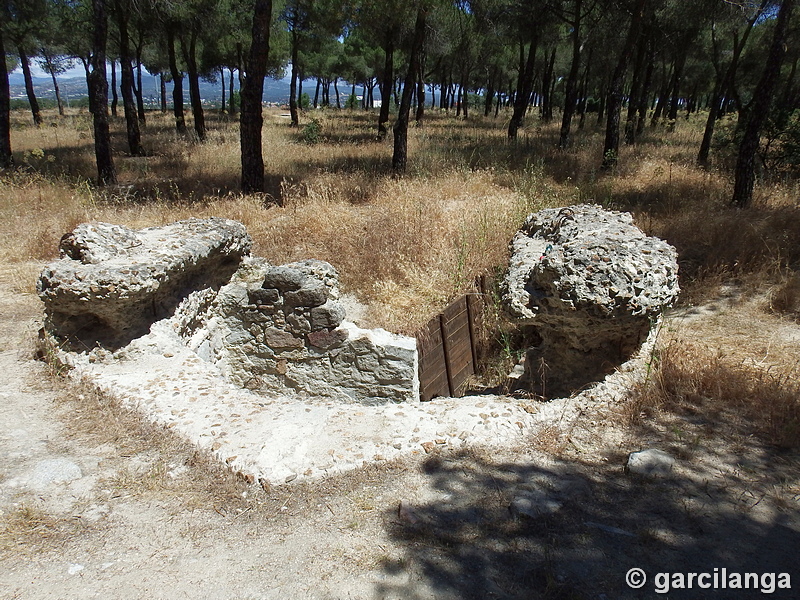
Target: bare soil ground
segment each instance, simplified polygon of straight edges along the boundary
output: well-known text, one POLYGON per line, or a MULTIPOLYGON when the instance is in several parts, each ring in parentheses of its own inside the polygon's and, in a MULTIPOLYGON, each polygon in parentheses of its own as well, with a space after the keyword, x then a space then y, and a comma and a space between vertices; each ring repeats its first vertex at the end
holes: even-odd
MULTIPOLYGON (((768 445, 748 420, 724 411, 652 411, 628 426, 630 405, 599 401, 568 427, 553 427, 517 447, 472 449, 416 456, 312 482, 263 489, 242 482, 165 430, 152 427, 92 392, 54 376, 46 364, 31 359, 41 306, 33 294, 15 292, 15 272, 0 267, 0 456, 0 598, 221 598, 228 599, 273 598, 752 598, 769 589, 770 578, 760 578, 758 589, 678 589, 662 595, 655 579, 658 573, 716 572, 789 573, 792 589, 774 589, 775 598, 796 598, 800 587, 800 455, 768 445), (650 447, 663 449, 678 459, 671 477, 645 480, 624 471, 628 452, 650 447), (533 518, 509 508, 519 497, 538 498, 541 515, 533 518), (644 569, 649 581, 638 591, 626 585, 625 574, 633 567, 644 569)), ((669 320, 662 335, 741 354, 741 361, 797 361, 800 326, 762 311, 763 301, 729 297, 669 320), (736 340, 714 338, 723 327, 740 335, 736 340)))

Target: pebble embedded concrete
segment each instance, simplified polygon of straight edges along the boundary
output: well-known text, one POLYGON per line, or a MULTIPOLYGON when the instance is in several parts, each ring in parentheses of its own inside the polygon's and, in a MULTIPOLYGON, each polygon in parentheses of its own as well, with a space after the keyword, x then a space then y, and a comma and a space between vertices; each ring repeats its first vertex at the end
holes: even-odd
POLYGON ((231 384, 212 363, 204 361, 186 347, 165 321, 156 323, 149 333, 115 354, 100 351, 90 354, 62 353, 62 359, 75 367, 71 375, 91 383, 151 421, 162 424, 200 448, 208 450, 248 480, 273 485, 347 471, 367 464, 415 454, 421 455, 439 448, 457 448, 467 445, 490 446, 522 443, 553 423, 567 428, 587 402, 620 395, 641 372, 642 356, 646 356, 654 337, 642 348, 643 352, 601 383, 575 397, 542 403, 499 396, 472 396, 461 398, 437 398, 430 402, 359 405, 322 397, 255 393, 231 384))

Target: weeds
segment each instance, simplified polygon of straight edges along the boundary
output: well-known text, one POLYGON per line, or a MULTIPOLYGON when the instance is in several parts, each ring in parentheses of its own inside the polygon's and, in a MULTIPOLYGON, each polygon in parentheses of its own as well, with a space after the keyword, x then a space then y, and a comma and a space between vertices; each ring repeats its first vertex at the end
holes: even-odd
POLYGON ((304 142, 311 145, 319 143, 321 139, 322 129, 322 124, 320 120, 316 118, 312 118, 302 129, 301 136, 304 142))
POLYGON ((800 386, 796 372, 777 372, 729 359, 724 352, 694 343, 672 340, 656 354, 656 366, 647 381, 633 390, 623 409, 628 424, 641 423, 647 418, 661 412, 670 412, 685 415, 701 415, 712 423, 723 420, 746 430, 751 428, 769 444, 784 448, 800 448, 800 386))
POLYGON ((800 274, 796 273, 792 273, 780 284, 772 291, 769 297, 769 309, 775 313, 786 316, 800 322, 800 274))
POLYGON ((7 553, 17 555, 21 552, 34 554, 46 549, 56 549, 63 540, 69 539, 85 526, 77 518, 61 518, 50 515, 35 507, 23 504, 0 520, 0 555, 7 553))

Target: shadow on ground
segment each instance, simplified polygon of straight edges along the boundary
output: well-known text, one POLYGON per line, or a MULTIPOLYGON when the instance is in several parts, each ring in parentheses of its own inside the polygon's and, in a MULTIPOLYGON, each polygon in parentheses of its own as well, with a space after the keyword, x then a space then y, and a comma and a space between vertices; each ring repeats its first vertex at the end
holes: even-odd
MULTIPOLYGON (((390 536, 408 549, 403 559, 384 563, 385 579, 375 594, 381 598, 427 598, 431 589, 437 599, 493 598, 600 599, 633 598, 753 598, 770 588, 770 578, 749 582, 750 589, 699 589, 696 581, 691 589, 670 589, 669 593, 653 579, 660 573, 722 573, 789 573, 795 590, 800 586, 797 552, 800 547, 800 528, 794 508, 769 495, 769 486, 785 480, 792 464, 796 474, 797 456, 790 461, 766 452, 751 468, 773 469, 768 482, 749 488, 729 478, 715 478, 710 473, 680 472, 667 479, 644 479, 623 471, 624 456, 609 456, 605 466, 592 466, 578 462, 551 461, 545 466, 499 463, 467 452, 448 457, 432 457, 425 463, 424 471, 438 499, 426 503, 403 505, 386 516, 390 536), (642 568, 649 578, 640 590, 631 589, 625 582, 626 573, 633 567, 642 568), (397 583, 400 572, 410 573, 405 582, 397 583)), ((796 591, 779 589, 776 574, 773 597, 794 598, 796 591)))

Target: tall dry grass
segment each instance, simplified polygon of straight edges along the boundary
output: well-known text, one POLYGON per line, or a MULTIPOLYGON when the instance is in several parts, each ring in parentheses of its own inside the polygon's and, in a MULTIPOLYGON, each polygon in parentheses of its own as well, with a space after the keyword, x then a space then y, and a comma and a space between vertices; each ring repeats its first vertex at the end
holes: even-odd
POLYGON ((202 144, 176 134, 170 117, 150 113, 142 136, 148 157, 126 156, 122 118, 113 121, 113 140, 120 185, 106 190, 95 189, 90 119, 86 113, 74 113, 64 119, 48 113, 45 127, 34 128, 27 113, 15 113, 12 140, 19 169, 4 176, 0 197, 0 261, 15 262, 53 258, 59 237, 83 220, 102 220, 139 228, 194 216, 221 216, 243 221, 255 240, 255 252, 277 263, 316 256, 338 267, 344 287, 370 305, 372 323, 398 331, 412 331, 468 285, 476 274, 505 264, 508 241, 527 213, 540 207, 590 201, 633 212, 641 227, 670 241, 679 249, 684 287, 696 298, 724 277, 755 277, 756 282, 785 280, 800 261, 800 220, 794 186, 760 184, 754 208, 743 212, 726 208, 732 180, 725 170, 701 170, 693 165, 704 116, 681 119, 673 132, 650 128, 636 145, 621 148, 619 167, 611 175, 598 172, 602 131, 592 126, 575 131, 575 143, 567 150, 557 150, 558 124, 542 124, 532 115, 515 143, 505 139, 505 118, 458 119, 438 111, 428 111, 424 126, 411 129, 409 174, 396 180, 390 172, 391 145, 375 138, 374 114, 357 111, 315 111, 321 130, 318 144, 308 144, 280 110, 267 110, 264 131, 267 191, 259 197, 239 194, 238 124, 224 116, 209 114, 209 139, 202 144))
MULTIPOLYGON (((0 260, 11 262, 53 259, 60 236, 84 220, 109 221, 137 228, 192 217, 221 216, 242 221, 255 239, 255 253, 277 263, 312 257, 330 261, 340 270, 343 287, 369 305, 371 323, 397 331, 411 332, 459 292, 467 288, 476 274, 504 263, 508 239, 529 210, 543 203, 495 181, 494 171, 454 170, 425 145, 435 143, 422 135, 412 138, 412 150, 419 158, 412 176, 396 179, 389 173, 390 146, 375 139, 370 118, 357 113, 337 117, 320 113, 323 135, 319 144, 308 145, 277 111, 266 118, 264 143, 268 188, 265 196, 244 196, 238 193, 238 134, 235 122, 214 119, 207 143, 199 144, 175 136, 169 119, 153 114, 145 131, 146 157, 127 157, 122 146, 114 146, 120 185, 100 191, 91 184, 93 173, 91 140, 85 136, 80 115, 39 129, 17 122, 12 142, 21 160, 18 172, 8 175, 0 195, 1 226, 0 260), (72 158, 64 160, 63 151, 70 146, 72 158)), ((120 143, 122 122, 115 122, 115 143, 120 143)))
POLYGON ((657 412, 664 411, 701 418, 711 426, 724 424, 728 428, 736 430, 745 437, 754 433, 768 444, 783 448, 800 448, 800 383, 798 369, 778 370, 764 369, 749 361, 738 361, 727 355, 722 349, 683 340, 674 340, 658 352, 655 368, 646 382, 633 390, 622 411, 629 423, 637 424, 657 412))

